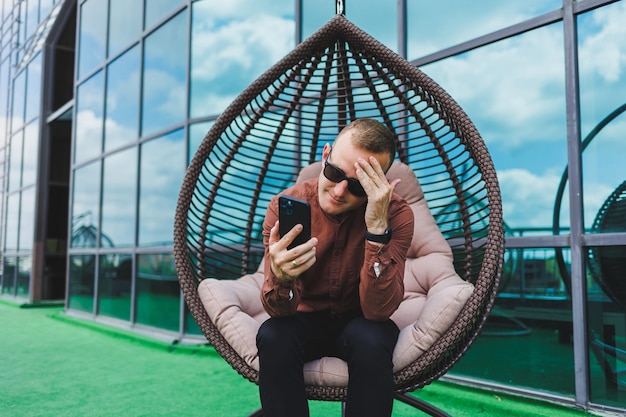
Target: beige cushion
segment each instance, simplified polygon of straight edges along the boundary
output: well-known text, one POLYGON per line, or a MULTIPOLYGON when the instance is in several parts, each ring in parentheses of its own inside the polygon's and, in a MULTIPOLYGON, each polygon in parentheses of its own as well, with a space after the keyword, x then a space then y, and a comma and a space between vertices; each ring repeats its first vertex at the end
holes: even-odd
POLYGON ((263 275, 260 271, 253 274, 247 275, 237 280, 230 280, 206 279, 201 282, 198 288, 200 298, 210 318, 220 332, 237 353, 254 369, 259 370, 256 342, 256 336, 259 327, 269 316, 264 310, 260 300, 260 293, 263 275))
MULTIPOLYGON (((449 246, 441 234, 428 208, 418 181, 411 169, 407 166, 395 161, 386 176, 391 179, 402 178, 401 182, 396 188, 396 192, 404 197, 412 208, 415 218, 415 233, 408 253, 404 276, 405 296, 397 311, 391 317, 401 330, 393 355, 394 371, 400 370, 415 360, 433 344, 450 326, 472 293, 473 285, 462 280, 455 272, 452 263, 452 254, 449 246)), ((263 280, 263 264, 256 272, 233 281, 222 281, 215 279, 204 279, 198 289, 200 297, 211 319, 228 342, 252 368, 259 370, 256 343, 256 335, 259 327, 268 317, 263 308, 260 299, 260 291, 263 280)), ((330 386, 346 386, 348 379, 347 363, 337 358, 326 357, 305 364, 304 374, 306 383, 330 386)), ((316 177, 322 168, 319 161, 302 170, 298 181, 316 177)))

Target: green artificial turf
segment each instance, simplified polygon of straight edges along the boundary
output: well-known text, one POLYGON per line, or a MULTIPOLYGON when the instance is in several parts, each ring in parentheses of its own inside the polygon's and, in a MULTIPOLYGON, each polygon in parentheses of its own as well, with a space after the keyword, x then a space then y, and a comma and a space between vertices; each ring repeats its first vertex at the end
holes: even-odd
MULTIPOLYGON (((87 321, 66 317, 60 306, 43 306, 39 308, 25 308, 3 301, 0 306, 0 415, 4 417, 113 416, 246 416, 259 407, 257 387, 240 376, 209 346, 182 347, 170 345, 87 321)), ((536 416, 567 417, 591 415, 582 411, 545 402, 465 387, 445 382, 436 382, 414 394, 457 417, 494 416, 536 416)), ((311 417, 341 416, 340 403, 311 401, 311 417)), ((421 416, 425 415, 403 403, 395 402, 393 417, 421 416)))

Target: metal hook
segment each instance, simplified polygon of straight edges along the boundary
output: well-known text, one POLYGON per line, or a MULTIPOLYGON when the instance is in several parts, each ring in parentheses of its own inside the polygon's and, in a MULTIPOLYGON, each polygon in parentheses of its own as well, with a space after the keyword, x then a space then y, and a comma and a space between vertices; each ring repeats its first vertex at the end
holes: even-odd
POLYGON ((342 0, 336 0, 336 14, 345 15, 345 2, 342 0))

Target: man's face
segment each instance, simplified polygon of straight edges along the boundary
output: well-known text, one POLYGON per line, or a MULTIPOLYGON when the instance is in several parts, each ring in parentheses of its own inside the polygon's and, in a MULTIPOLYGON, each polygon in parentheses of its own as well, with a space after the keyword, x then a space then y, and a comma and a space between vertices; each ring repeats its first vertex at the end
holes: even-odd
MULTIPOLYGON (((354 165, 359 157, 366 160, 373 155, 378 161, 382 167, 386 168, 389 163, 389 156, 386 154, 374 154, 357 147, 352 144, 352 131, 348 131, 339 136, 331 150, 330 144, 325 145, 323 153, 323 160, 333 166, 339 169, 347 178, 357 179, 356 170, 354 165)), ((322 169, 319 178, 319 201, 321 209, 326 213, 330 215, 338 215, 356 209, 366 202, 368 196, 356 196, 348 190, 348 180, 343 180, 339 182, 334 182, 326 178, 322 169)))

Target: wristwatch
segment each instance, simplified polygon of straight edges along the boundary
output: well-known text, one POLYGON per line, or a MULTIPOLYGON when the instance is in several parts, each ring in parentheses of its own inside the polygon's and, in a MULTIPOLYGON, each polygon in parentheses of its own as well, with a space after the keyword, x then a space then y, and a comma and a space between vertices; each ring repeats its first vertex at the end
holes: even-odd
POLYGON ((392 233, 392 229, 388 226, 383 233, 384 234, 373 234, 366 230, 365 237, 368 240, 373 242, 382 243, 388 243, 391 239, 392 233))

